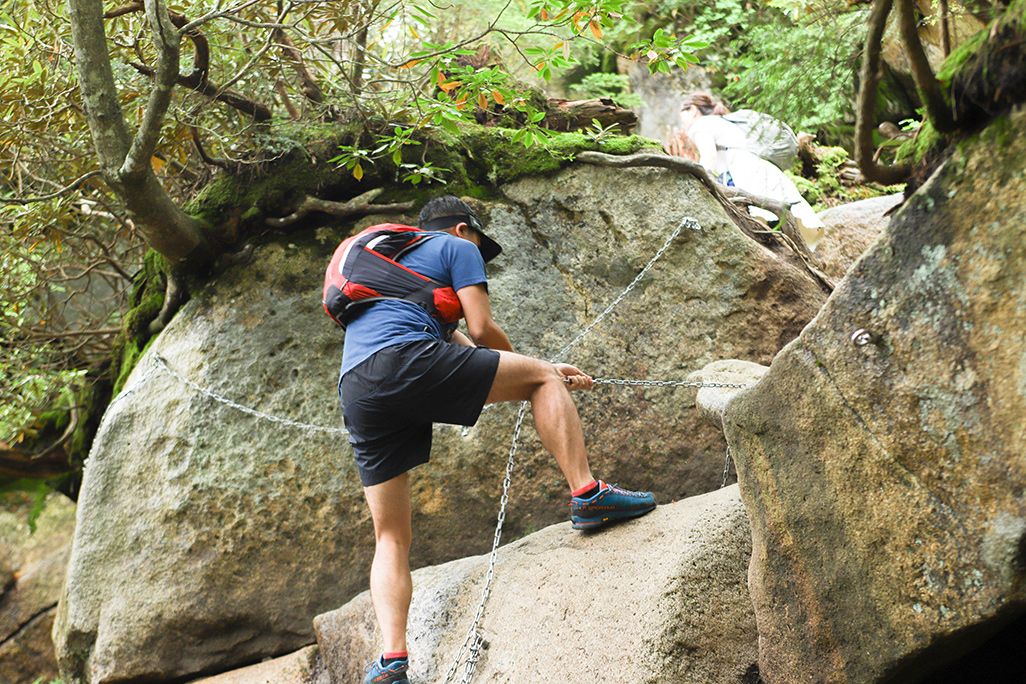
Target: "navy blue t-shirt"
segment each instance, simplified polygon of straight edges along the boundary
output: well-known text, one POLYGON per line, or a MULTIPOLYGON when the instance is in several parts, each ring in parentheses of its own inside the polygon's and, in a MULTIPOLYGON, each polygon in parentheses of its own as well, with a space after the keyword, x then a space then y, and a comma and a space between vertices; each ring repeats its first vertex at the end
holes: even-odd
MULTIPOLYGON (((401 300, 385 300, 368 305, 346 326, 341 373, 344 374, 382 348, 416 340, 446 339, 448 332, 441 323, 416 304, 401 300)), ((486 283, 485 265, 479 249, 473 242, 440 231, 433 237, 401 257, 399 263, 456 291, 471 285, 486 283)))

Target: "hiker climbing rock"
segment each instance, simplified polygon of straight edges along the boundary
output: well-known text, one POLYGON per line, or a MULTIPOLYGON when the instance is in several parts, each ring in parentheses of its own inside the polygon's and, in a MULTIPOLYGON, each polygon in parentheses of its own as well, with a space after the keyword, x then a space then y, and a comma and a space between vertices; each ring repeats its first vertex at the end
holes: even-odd
MULTIPOLYGON (((682 133, 670 146, 671 153, 688 157, 689 140, 700 163, 725 185, 786 203, 799 225, 802 237, 810 248, 814 248, 824 233, 825 225, 780 167, 793 160, 798 145, 793 132, 784 124, 764 114, 747 110, 732 112, 705 92, 694 92, 685 97, 681 110, 682 133)), ((765 209, 750 207, 751 215, 769 221, 776 221, 778 217, 765 209)))
POLYGON ((370 664, 364 682, 407 682, 408 662, 406 628, 412 588, 408 556, 412 538, 409 470, 429 460, 433 422, 473 426, 486 403, 529 400, 542 445, 554 456, 569 486, 573 529, 592 529, 648 513, 656 506, 652 493, 626 490, 595 479, 590 469, 580 421, 570 390, 590 390, 594 379, 570 364, 553 363, 514 353, 508 336, 492 318, 484 264, 499 255, 501 247, 486 235, 473 209, 453 195, 428 201, 419 214, 419 229, 391 224, 372 227, 340 244, 326 273, 324 304, 329 315, 347 330, 338 387, 345 422, 374 525, 376 544, 370 579, 371 597, 384 642, 382 654, 370 664), (469 337, 455 329, 459 318, 466 318, 469 337))

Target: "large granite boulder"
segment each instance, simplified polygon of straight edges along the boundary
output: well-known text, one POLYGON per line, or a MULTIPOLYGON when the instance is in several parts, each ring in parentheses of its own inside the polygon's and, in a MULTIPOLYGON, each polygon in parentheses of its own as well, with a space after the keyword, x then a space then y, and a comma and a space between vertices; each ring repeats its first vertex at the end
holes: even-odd
POLYGON ((58 676, 57 665, 51 633, 71 546, 75 515, 75 504, 59 493, 48 497, 33 533, 28 526, 28 503, 0 511, 0 570, 7 569, 0 577, 0 681, 4 684, 31 684, 39 680, 48 681, 58 676))
POLYGON ((849 203, 830 208, 819 214, 826 226, 824 235, 816 246, 816 257, 824 273, 836 280, 840 280, 860 256, 878 239, 890 220, 889 214, 903 199, 903 195, 899 193, 849 203))
POLYGON ((316 645, 311 645, 293 653, 216 675, 193 680, 191 684, 334 684, 323 665, 316 645))
MULTIPOLYGON (((352 225, 304 231, 258 247, 251 262, 231 268, 194 296, 147 351, 103 421, 84 472, 74 549, 55 637, 63 673, 71 682, 174 678, 216 672, 295 649, 312 641, 311 619, 365 589, 373 542, 370 520, 344 435, 266 420, 196 390, 202 388, 253 410, 318 426, 341 427, 335 387, 342 337, 320 309, 323 269, 337 242, 352 225), (158 353, 176 375, 158 365, 158 353)), ((685 229, 635 290, 571 352, 569 359, 597 376, 678 378, 716 358, 731 356, 766 362, 814 316, 826 295, 789 261, 744 237, 698 182, 660 169, 617 170, 578 165, 551 177, 524 179, 503 187, 503 197, 481 206, 492 233, 507 249, 492 269, 490 289, 497 318, 520 351, 552 357, 626 287, 686 215, 698 220, 701 230, 685 229)), ((579 401, 596 475, 654 491, 662 502, 710 490, 721 483, 723 436, 692 411, 693 397, 667 388, 637 389, 603 385, 579 401)), ((485 551, 489 546, 516 406, 489 409, 474 429, 437 428, 431 465, 413 471, 415 568, 485 551)), ((506 532, 510 540, 566 518, 566 486, 531 428, 524 431, 506 532)))
MULTIPOLYGON (((735 485, 659 508, 647 516, 595 534, 574 533, 568 523, 554 525, 500 549, 490 598, 480 627, 485 642, 473 681, 504 683, 574 681, 626 682, 653 681, 681 684, 739 684, 756 682, 757 634, 744 580, 750 549, 749 525, 735 485)), ((475 616, 489 559, 481 555, 415 571, 409 628, 412 679, 422 682, 443 682, 475 616)), ((339 609, 315 618, 320 655, 334 682, 355 682, 381 647, 368 591, 339 609)))
MULTIPOLYGON (((918 681, 932 672, 951 672, 955 661, 1012 622, 1018 632, 1003 656, 1018 663, 1022 675, 1023 621, 1011 622, 1026 609, 1026 269, 1026 135, 1026 113, 1020 112, 966 143, 901 209, 879 242, 855 266, 811 325, 778 355, 761 383, 730 402, 723 423, 738 467, 741 492, 752 520, 754 547, 749 579, 760 633, 760 670, 767 683, 918 681)), ((969 677, 971 681, 1023 681, 969 677)))
POLYGON ((741 392, 755 385, 769 370, 767 366, 748 361, 733 359, 726 359, 713 362, 690 374, 688 380, 707 385, 697 389, 695 397, 696 407, 701 415, 717 428, 721 428, 723 415, 730 401, 741 392))

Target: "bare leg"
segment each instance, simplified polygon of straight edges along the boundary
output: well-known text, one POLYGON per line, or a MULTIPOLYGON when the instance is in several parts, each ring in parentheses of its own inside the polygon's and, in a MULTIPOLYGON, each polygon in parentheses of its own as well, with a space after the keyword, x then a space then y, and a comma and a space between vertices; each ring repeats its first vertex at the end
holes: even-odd
POLYGON ((493 385, 487 399, 487 403, 530 400, 536 427, 544 447, 553 454, 571 489, 576 490, 594 481, 589 467, 580 420, 573 400, 561 374, 551 363, 511 352, 499 351, 500 359, 493 385))
POLYGON ((370 576, 370 588, 372 601, 384 641, 383 652, 407 651, 406 636, 407 619, 412 593, 412 581, 409 564, 409 554, 412 538, 410 494, 408 473, 404 473, 383 483, 363 488, 372 516, 375 530, 376 548, 370 576))

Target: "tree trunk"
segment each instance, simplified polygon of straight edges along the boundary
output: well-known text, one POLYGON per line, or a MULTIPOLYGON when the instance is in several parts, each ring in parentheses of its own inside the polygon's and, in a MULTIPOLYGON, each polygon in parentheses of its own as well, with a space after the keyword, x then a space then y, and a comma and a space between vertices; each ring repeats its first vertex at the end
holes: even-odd
POLYGON ((151 168, 150 163, 174 83, 178 76, 178 35, 167 18, 167 12, 161 0, 146 0, 147 12, 154 30, 156 47, 160 53, 160 64, 141 127, 134 137, 130 133, 119 103, 107 48, 101 0, 68 0, 77 67, 85 112, 104 178, 128 210, 149 245, 175 264, 208 258, 212 250, 202 223, 184 212, 168 195, 151 168), (162 19, 164 26, 156 26, 162 19))
POLYGON ((586 100, 568 100, 557 98, 549 98, 544 126, 559 131, 571 131, 583 128, 591 128, 593 120, 597 120, 604 128, 616 124, 621 125, 621 133, 626 133, 637 124, 637 116, 632 110, 620 107, 608 98, 598 98, 586 100))

